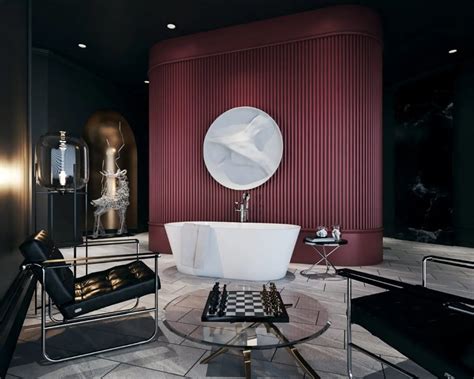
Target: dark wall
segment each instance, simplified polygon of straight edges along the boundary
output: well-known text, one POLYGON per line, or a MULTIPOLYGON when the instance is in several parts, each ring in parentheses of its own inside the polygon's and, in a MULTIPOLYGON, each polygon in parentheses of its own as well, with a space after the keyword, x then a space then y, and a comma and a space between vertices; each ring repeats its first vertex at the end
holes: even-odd
POLYGON ((29 58, 28 23, 28 0, 7 0, 0 3, 0 137, 0 301, 4 296, 6 291, 18 273, 18 269, 22 259, 18 249, 20 242, 29 234, 30 179, 30 148, 28 130, 28 62, 29 58))
MULTIPOLYGON (((113 110, 122 114, 129 123, 134 132, 137 145, 138 157, 138 225, 129 225, 130 229, 135 229, 141 231, 146 230, 148 219, 148 112, 147 87, 138 90, 120 87, 49 51, 40 49, 33 49, 33 77, 32 94, 33 112, 32 116, 33 142, 36 143, 38 137, 48 131, 68 130, 73 135, 82 136, 84 132, 84 126, 91 115, 98 110, 113 110)), ((44 225, 46 212, 45 204, 38 204, 38 225, 44 225)), ((60 222, 68 216, 58 209, 73 209, 65 203, 64 206, 59 206, 54 218, 60 222)), ((57 230, 57 235, 65 235, 72 233, 72 229, 57 230)), ((59 197, 54 200, 58 205, 69 200, 59 197)), ((91 224, 88 229, 93 229, 91 224)))
POLYGON ((474 246, 474 199, 472 195, 474 156, 472 145, 474 138, 474 63, 465 58, 453 64, 431 72, 423 73, 384 90, 385 103, 384 110, 384 235, 425 242, 474 246))
POLYGON ((396 193, 395 182, 395 134, 396 124, 395 119, 394 90, 390 88, 385 88, 383 95, 383 218, 384 236, 394 236, 396 232, 395 221, 395 213, 396 209, 395 200, 396 193))
POLYGON ((474 139, 474 61, 461 66, 455 85, 454 139, 453 150, 454 196, 454 224, 456 232, 456 243, 461 245, 474 246, 474 196, 473 192, 474 184, 474 151, 473 147, 474 139))

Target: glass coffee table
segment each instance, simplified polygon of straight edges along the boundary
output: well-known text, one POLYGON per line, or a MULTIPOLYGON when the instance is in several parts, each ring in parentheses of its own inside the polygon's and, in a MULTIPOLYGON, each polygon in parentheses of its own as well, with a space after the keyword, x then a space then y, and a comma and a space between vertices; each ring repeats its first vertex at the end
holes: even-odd
MULTIPOLYGON (((306 374, 313 378, 320 378, 314 370, 300 354, 295 345, 316 338, 325 332, 330 326, 327 310, 315 299, 298 292, 282 290, 281 295, 282 299, 285 304, 290 321, 286 323, 256 322, 201 322, 201 316, 210 290, 202 289, 180 296, 168 303, 165 307, 164 325, 170 330, 176 334, 194 342, 213 346, 218 348, 211 355, 199 362, 204 365, 229 349, 238 349, 242 351, 245 368, 245 374, 247 378, 251 378, 251 350, 285 348, 296 361, 306 374)), ((261 290, 256 286, 242 286, 230 285, 227 290, 261 290)))

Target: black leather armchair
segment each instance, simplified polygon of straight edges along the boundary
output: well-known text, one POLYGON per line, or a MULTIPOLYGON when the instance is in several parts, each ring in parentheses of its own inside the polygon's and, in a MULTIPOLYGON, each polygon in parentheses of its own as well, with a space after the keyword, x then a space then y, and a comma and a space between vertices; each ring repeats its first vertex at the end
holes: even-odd
POLYGON ((348 377, 352 378, 352 352, 353 348, 393 368, 408 377, 416 378, 418 377, 352 342, 351 323, 358 324, 436 376, 447 378, 474 378, 474 300, 426 288, 426 262, 431 261, 466 268, 474 269, 474 262, 430 256, 424 258, 422 271, 423 285, 413 285, 382 277, 348 269, 338 270, 338 274, 347 278, 347 331, 346 336, 348 377), (376 294, 352 298, 352 279, 387 290, 376 294))
POLYGON ((158 291, 161 287, 157 272, 158 264, 158 254, 153 253, 133 254, 127 254, 112 256, 98 256, 82 258, 66 259, 48 236, 46 232, 42 230, 24 241, 20 248, 25 259, 24 266, 32 268, 42 285, 41 307, 43 356, 49 361, 58 362, 149 342, 155 338, 158 330, 158 291), (57 359, 49 357, 46 347, 46 334, 48 330, 68 327, 75 325, 95 322, 101 320, 109 319, 150 312, 155 312, 155 327, 152 335, 144 340, 97 351, 57 359), (155 294, 155 303, 153 308, 137 309, 133 308, 125 311, 109 312, 91 316, 82 316, 88 313, 128 300, 136 299, 148 294, 155 294), (123 264, 101 271, 91 273, 79 278, 75 278, 71 268, 80 266, 122 262, 123 264), (46 324, 46 293, 57 308, 64 318, 61 322, 51 317, 52 322, 46 324), (154 259, 155 273, 142 261, 146 259, 154 259))

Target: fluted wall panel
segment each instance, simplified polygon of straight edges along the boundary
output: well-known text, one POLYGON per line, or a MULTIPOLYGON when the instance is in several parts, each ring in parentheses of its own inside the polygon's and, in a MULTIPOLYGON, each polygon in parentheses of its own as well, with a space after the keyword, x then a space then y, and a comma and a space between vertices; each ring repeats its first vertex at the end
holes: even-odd
MULTIPOLYGON (((379 36, 345 30, 340 33, 316 35, 309 38, 214 54, 191 57, 155 64, 150 69, 150 245, 153 250, 168 252, 169 248, 163 228, 164 222, 198 220, 236 221, 238 216, 233 207, 234 201, 239 200, 241 193, 222 187, 207 172, 203 159, 203 140, 208 128, 215 118, 228 109, 240 106, 252 106, 262 109, 275 119, 283 134, 284 150, 281 166, 267 183, 251 191, 249 219, 254 222, 298 223, 302 228, 301 237, 314 231, 318 225, 340 224, 350 244, 333 256, 338 264, 368 264, 380 261, 382 249, 382 140, 381 130, 382 50, 379 36)), ((293 261, 308 262, 316 258, 308 248, 299 243, 293 257, 293 261)))

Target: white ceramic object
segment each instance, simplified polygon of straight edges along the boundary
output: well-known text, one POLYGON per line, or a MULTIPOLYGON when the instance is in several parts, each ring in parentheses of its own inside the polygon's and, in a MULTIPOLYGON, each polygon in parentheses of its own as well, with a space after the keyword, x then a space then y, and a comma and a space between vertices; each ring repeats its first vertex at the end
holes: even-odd
POLYGON ((213 178, 223 186, 236 190, 247 190, 257 187, 267 181, 276 171, 281 161, 283 152, 283 139, 279 128, 275 121, 266 113, 259 109, 251 107, 238 107, 229 110, 220 115, 210 126, 204 140, 203 152, 205 165, 213 178))
POLYGON ((287 224, 245 223, 221 222, 177 222, 165 224, 165 228, 170 244, 178 271, 186 274, 219 278, 260 281, 277 280, 285 276, 300 230, 300 226, 287 224), (187 235, 183 233, 184 225, 189 223, 210 226, 209 238, 205 255, 199 258, 203 263, 198 267, 194 267, 191 262, 182 263, 182 244, 187 235))

